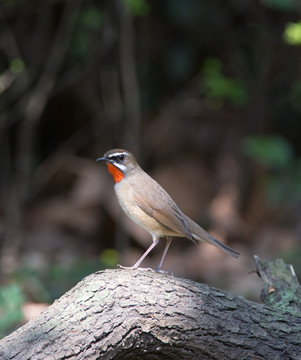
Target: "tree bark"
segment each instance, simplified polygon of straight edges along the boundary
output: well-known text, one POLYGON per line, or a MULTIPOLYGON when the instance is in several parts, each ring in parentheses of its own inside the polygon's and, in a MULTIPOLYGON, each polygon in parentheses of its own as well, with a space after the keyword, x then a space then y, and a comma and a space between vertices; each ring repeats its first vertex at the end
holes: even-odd
POLYGON ((116 360, 151 359, 257 359, 301 359, 301 314, 287 312, 249 301, 206 285, 175 277, 142 270, 104 270, 88 276, 44 311, 39 316, 0 341, 0 359, 10 360, 65 359, 112 359, 116 360))

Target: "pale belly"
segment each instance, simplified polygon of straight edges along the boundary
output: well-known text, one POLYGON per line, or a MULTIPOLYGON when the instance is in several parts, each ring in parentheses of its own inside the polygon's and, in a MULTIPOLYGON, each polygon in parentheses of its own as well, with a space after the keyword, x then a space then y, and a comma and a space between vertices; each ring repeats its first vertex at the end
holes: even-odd
POLYGON ((125 213, 136 223, 142 227, 147 231, 153 236, 159 237, 168 236, 182 236, 168 228, 159 222, 155 219, 148 215, 142 210, 139 207, 136 203, 133 192, 131 187, 121 187, 121 184, 115 184, 115 190, 116 196, 120 205, 125 213))

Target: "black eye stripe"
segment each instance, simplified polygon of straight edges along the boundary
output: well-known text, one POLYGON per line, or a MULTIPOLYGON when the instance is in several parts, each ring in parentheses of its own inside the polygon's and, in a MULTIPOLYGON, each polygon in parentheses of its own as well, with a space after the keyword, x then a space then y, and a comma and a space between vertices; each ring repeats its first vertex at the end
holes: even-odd
POLYGON ((111 156, 111 160, 112 159, 117 162, 120 162, 124 160, 125 156, 124 154, 119 154, 121 155, 117 155, 111 156))

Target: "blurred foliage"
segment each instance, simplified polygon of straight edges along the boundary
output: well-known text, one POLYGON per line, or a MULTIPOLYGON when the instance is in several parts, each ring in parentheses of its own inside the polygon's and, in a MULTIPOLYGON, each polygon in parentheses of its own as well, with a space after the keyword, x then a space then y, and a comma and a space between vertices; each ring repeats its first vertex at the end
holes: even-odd
POLYGON ((295 157, 291 145, 283 138, 279 136, 275 136, 271 135, 267 136, 258 136, 250 136, 242 140, 241 147, 243 153, 259 163, 267 167, 269 171, 264 180, 268 199, 275 203, 279 203, 288 204, 301 199, 301 159, 295 157))
POLYGON ((8 331, 11 331, 15 325, 16 325, 22 320, 23 316, 21 307, 25 300, 25 298, 22 292, 20 285, 14 283, 8 284, 10 285, 0 287, 0 338, 1 338, 7 335, 8 331))
POLYGON ((300 45, 301 43, 301 21, 300 21, 296 23, 288 23, 285 28, 284 33, 284 39, 287 44, 292 45, 300 45))
POLYGON ((21 74, 25 69, 25 65, 22 59, 18 58, 14 59, 12 59, 10 63, 9 68, 12 73, 16 75, 21 74))
POLYGON ((290 165, 293 158, 293 151, 289 143, 283 138, 279 136, 263 136, 257 135, 255 136, 250 136, 246 138, 242 141, 242 149, 244 154, 249 156, 253 159, 269 167, 276 169, 280 169, 285 168, 290 165))
POLYGON ((293 9, 296 7, 296 3, 298 3, 294 0, 261 0, 262 2, 262 3, 271 8, 282 11, 288 11, 293 9))
POLYGON ((111 268, 116 266, 116 265, 119 261, 119 253, 114 249, 106 249, 102 251, 100 255, 100 259, 102 262, 104 266, 104 268, 111 268))
POLYGON ((191 0, 188 2, 185 0, 166 0, 162 2, 162 5, 165 9, 167 15, 170 20, 174 24, 178 26, 182 26, 193 27, 194 22, 200 21, 200 19, 204 14, 206 10, 206 3, 198 0, 191 0))
POLYGON ((105 268, 116 266, 110 257, 111 266, 101 260, 85 259, 78 259, 70 264, 51 264, 45 269, 31 268, 27 266, 19 269, 11 276, 17 283, 22 284, 24 291, 30 299, 39 302, 52 303, 52 302, 74 286, 86 276, 92 273, 105 268))
POLYGON ((150 10, 150 4, 145 0, 123 0, 130 11, 134 16, 144 16, 149 14, 150 10))
POLYGON ((301 279, 301 260, 300 262, 301 256, 301 248, 300 246, 296 246, 286 251, 280 253, 279 256, 280 257, 286 260, 284 261, 289 264, 294 264, 293 267, 297 277, 300 279, 301 279))
POLYGON ((206 98, 206 102, 209 107, 213 109, 218 109, 222 106, 225 101, 236 107, 242 107, 246 105, 248 101, 248 94, 246 88, 240 79, 234 79, 226 77, 222 73, 222 64, 220 60, 215 58, 207 58, 204 63, 203 70, 203 77, 201 81, 201 87, 205 94, 206 98))
POLYGON ((289 101, 292 107, 296 112, 300 114, 301 112, 301 81, 297 80, 292 84, 292 87, 289 93, 289 101))
POLYGON ((103 15, 102 10, 95 6, 90 5, 82 8, 78 17, 77 21, 77 25, 73 35, 70 48, 71 56, 74 61, 79 61, 85 58, 91 48, 95 42, 96 37, 99 36, 99 31, 102 25, 103 21, 103 15))

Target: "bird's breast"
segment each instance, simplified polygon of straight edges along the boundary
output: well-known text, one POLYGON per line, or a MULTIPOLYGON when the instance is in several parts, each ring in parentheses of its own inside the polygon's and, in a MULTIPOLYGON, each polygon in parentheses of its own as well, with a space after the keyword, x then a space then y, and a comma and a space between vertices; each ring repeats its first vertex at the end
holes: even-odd
POLYGON ((141 209, 137 203, 137 199, 135 195, 135 190, 131 183, 127 183, 124 179, 122 182, 116 183, 114 187, 117 199, 124 212, 136 223, 141 226, 152 235, 161 236, 174 236, 178 235, 171 230, 166 227, 155 219, 147 214, 141 209))

